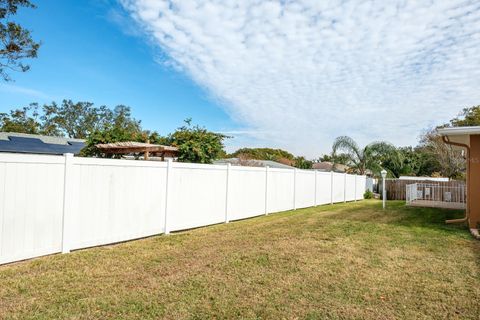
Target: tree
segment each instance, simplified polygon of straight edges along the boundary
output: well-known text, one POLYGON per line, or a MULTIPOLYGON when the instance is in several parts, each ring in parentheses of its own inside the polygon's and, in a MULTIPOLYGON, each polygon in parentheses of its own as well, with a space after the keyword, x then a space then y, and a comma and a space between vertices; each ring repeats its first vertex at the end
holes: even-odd
POLYGON ((178 147, 179 151, 178 160, 183 162, 206 163, 212 163, 212 161, 219 158, 223 151, 224 146, 222 141, 227 138, 227 136, 219 133, 212 132, 200 126, 191 124, 191 119, 185 119, 185 125, 179 128, 173 133, 169 135, 168 140, 171 145, 178 147))
MULTIPOLYGON (((348 161, 347 165, 359 174, 366 174, 369 169, 374 175, 379 175, 382 168, 382 163, 386 157, 390 157, 394 161, 399 162, 400 160, 395 147, 387 142, 376 142, 369 144, 363 148, 360 148, 356 142, 351 138, 347 136, 340 136, 334 141, 332 154, 334 160, 338 151, 344 151, 348 156, 349 161, 348 161)), ((391 171, 389 175, 393 175, 391 171)))
POLYGON ((111 143, 115 142, 130 141, 147 142, 151 135, 157 139, 160 137, 156 132, 151 134, 147 131, 143 131, 141 127, 140 122, 132 117, 130 112, 130 108, 122 105, 115 107, 115 108, 111 115, 111 121, 102 123, 102 128, 95 129, 92 133, 88 135, 84 149, 82 149, 81 154, 83 156, 110 157, 117 157, 120 155, 110 154, 105 154, 96 148, 97 144, 111 143))
POLYGON ((15 132, 31 134, 42 134, 43 132, 39 117, 38 104, 33 103, 28 106, 18 109, 11 110, 9 113, 0 113, 0 131, 7 132, 15 132))
POLYGON ((334 154, 326 154, 320 157, 319 156, 318 162, 331 162, 336 164, 340 164, 347 165, 347 164, 349 161, 349 155, 345 153, 339 153, 339 154, 332 155, 334 154))
POLYGON ((105 156, 95 148, 95 144, 123 141, 138 141, 145 142, 151 139, 156 143, 162 139, 165 143, 166 139, 157 133, 142 130, 140 122, 132 117, 130 107, 122 105, 117 106, 112 110, 104 106, 96 107, 90 102, 74 102, 65 99, 60 106, 54 103, 43 105, 41 109, 37 103, 33 103, 26 107, 12 110, 8 113, 0 113, 0 131, 15 132, 56 136, 67 136, 71 138, 87 138, 86 146, 82 151, 83 156, 105 156))
POLYGON ((63 100, 59 106, 55 101, 50 104, 46 104, 41 107, 36 103, 32 103, 28 106, 5 113, 0 114, 0 130, 5 131, 38 134, 54 136, 65 136, 72 138, 85 139, 95 132, 106 128, 115 121, 116 128, 130 126, 132 131, 140 131, 140 121, 132 120, 130 107, 119 105, 112 110, 105 106, 95 107, 93 103, 87 102, 73 102, 70 100, 63 100))
POLYGON ((441 165, 438 160, 434 153, 428 151, 427 147, 421 145, 414 148, 415 152, 417 152, 420 161, 418 170, 414 176, 432 176, 436 172, 441 172, 441 165))
POLYGON ((385 158, 382 164, 385 168, 391 172, 397 177, 402 175, 411 176, 415 176, 419 174, 420 168, 422 164, 422 160, 421 153, 415 149, 411 147, 398 147, 397 150, 400 161, 395 161, 398 159, 385 158))
POLYGON ((428 130, 421 136, 420 143, 415 149, 421 159, 418 175, 426 175, 430 176, 435 174, 439 174, 446 177, 460 179, 464 178, 464 174, 466 169, 466 161, 461 151, 443 142, 440 136, 436 133, 436 129, 446 127, 476 126, 480 125, 480 105, 462 109, 458 116, 450 120, 449 123, 437 127, 437 128, 428 130))
POLYGON ((447 126, 455 127, 468 126, 476 126, 480 125, 480 105, 479 105, 468 108, 464 108, 458 116, 450 121, 450 122, 447 126))
POLYGON ((242 157, 246 159, 264 160, 279 161, 282 159, 286 159, 292 161, 294 160, 295 156, 287 151, 281 149, 263 148, 241 148, 231 154, 227 155, 227 157, 235 157, 237 158, 242 157))
POLYGON ((303 169, 312 169, 313 161, 308 160, 304 157, 302 156, 298 156, 300 157, 296 157, 294 161, 294 165, 296 168, 303 169))
POLYGON ((242 161, 251 160, 266 160, 275 161, 287 165, 296 167, 302 169, 311 169, 314 161, 308 160, 302 156, 295 157, 292 153, 281 149, 263 148, 241 148, 231 154, 225 156, 238 158, 242 161))
POLYGON ((25 29, 20 25, 10 20, 17 12, 19 7, 36 8, 29 0, 0 0, 0 76, 6 81, 12 80, 6 70, 25 72, 29 70, 29 65, 24 64, 23 60, 29 58, 36 58, 40 44, 34 41, 32 38, 29 30, 25 29))
POLYGON ((41 117, 44 128, 52 128, 51 131, 55 131, 60 135, 72 138, 85 139, 94 132, 103 128, 117 117, 123 114, 123 117, 130 117, 130 108, 125 106, 117 106, 118 110, 113 111, 105 106, 95 107, 93 103, 89 102, 72 102, 72 100, 63 100, 61 106, 54 102, 48 105, 43 105, 43 114, 41 117))
POLYGON ((450 145, 444 143, 439 135, 437 134, 435 129, 428 131, 422 135, 419 147, 417 149, 423 153, 423 158, 429 161, 424 163, 429 165, 427 173, 428 175, 432 175, 434 173, 440 173, 443 177, 458 178, 462 178, 466 167, 466 161, 460 150, 454 148, 450 145))
POLYGON ((148 131, 144 131, 144 135, 149 137, 147 139, 147 140, 149 143, 161 145, 169 145, 170 143, 169 138, 161 135, 157 132, 155 131, 151 132, 147 130, 148 131))

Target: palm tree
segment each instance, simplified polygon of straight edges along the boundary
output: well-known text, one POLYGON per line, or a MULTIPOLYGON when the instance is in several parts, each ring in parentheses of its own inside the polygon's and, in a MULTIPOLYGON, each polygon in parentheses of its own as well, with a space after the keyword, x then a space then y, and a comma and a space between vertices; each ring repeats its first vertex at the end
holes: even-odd
POLYGON ((375 175, 380 175, 383 161, 388 158, 395 163, 401 163, 400 155, 392 144, 385 142, 374 142, 369 144, 362 149, 358 145, 353 139, 347 136, 340 136, 335 139, 332 149, 333 149, 332 153, 335 166, 335 160, 338 151, 343 151, 348 157, 348 165, 357 173, 363 175, 369 170, 375 175))

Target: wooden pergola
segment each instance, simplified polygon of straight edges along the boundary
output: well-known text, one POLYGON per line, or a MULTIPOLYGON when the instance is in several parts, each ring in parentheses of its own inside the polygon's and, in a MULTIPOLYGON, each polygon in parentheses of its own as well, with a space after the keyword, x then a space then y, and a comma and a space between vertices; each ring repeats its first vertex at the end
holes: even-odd
POLYGON ((160 145, 138 142, 129 141, 127 142, 119 142, 103 144, 97 144, 96 147, 98 149, 103 153, 108 154, 119 154, 123 155, 139 153, 144 153, 144 160, 149 160, 151 156, 159 156, 164 162, 165 157, 169 157, 173 158, 178 156, 178 148, 176 147, 160 145))

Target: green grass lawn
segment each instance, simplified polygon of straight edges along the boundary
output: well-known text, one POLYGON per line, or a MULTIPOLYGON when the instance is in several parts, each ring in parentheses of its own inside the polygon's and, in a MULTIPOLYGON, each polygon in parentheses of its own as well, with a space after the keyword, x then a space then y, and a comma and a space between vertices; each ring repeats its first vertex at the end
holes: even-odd
POLYGON ((465 227, 445 225, 443 220, 460 216, 461 212, 406 207, 400 202, 389 202, 387 211, 382 211, 380 201, 370 200, 361 202, 319 207, 287 212, 169 235, 78 251, 65 255, 55 255, 0 267, 0 318, 27 319, 155 319, 159 318, 216 319, 451 319, 480 319, 480 241, 473 240, 465 227))

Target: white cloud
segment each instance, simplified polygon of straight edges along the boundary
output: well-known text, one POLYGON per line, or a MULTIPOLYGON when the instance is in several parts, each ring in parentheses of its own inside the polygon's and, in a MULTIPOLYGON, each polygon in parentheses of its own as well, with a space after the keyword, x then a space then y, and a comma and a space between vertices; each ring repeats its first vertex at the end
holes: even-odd
POLYGON ((367 143, 373 140, 387 140, 397 144, 414 144, 422 128, 444 122, 457 114, 462 107, 480 104, 480 2, 459 0, 440 1, 323 1, 313 0, 291 1, 204 1, 120 0, 124 7, 170 58, 172 62, 222 102, 234 119, 242 123, 248 132, 256 132, 254 144, 264 143, 313 156, 329 150, 333 139, 340 135, 350 135, 361 143, 367 143))
POLYGON ((5 84, 0 84, 0 92, 14 93, 40 99, 48 99, 53 100, 52 96, 41 91, 35 89, 27 88, 15 85, 7 84, 3 83, 5 84))

